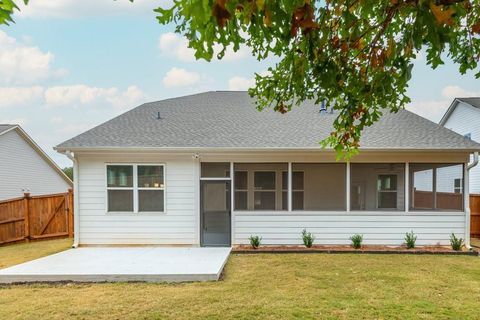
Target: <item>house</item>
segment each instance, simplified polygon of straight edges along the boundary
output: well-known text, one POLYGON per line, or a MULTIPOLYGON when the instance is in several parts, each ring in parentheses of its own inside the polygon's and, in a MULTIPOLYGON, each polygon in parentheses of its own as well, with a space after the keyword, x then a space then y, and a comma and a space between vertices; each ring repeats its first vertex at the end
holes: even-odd
POLYGON ((33 196, 50 194, 63 193, 67 192, 73 185, 71 181, 62 171, 19 125, 5 124, 0 124, 0 201, 14 198, 23 197, 25 191, 33 196))
POLYGON ((439 187, 444 171, 453 170, 455 175, 446 179, 459 179, 462 186, 468 179, 470 155, 480 150, 479 144, 406 110, 385 114, 379 122, 363 132, 361 152, 349 162, 337 161, 334 150, 321 148, 319 142, 331 133, 335 112, 320 111, 320 106, 307 102, 284 115, 269 110, 258 112, 247 92, 208 92, 144 104, 90 130, 58 145, 55 149, 74 160, 76 206, 75 245, 138 244, 206 246, 224 246, 248 244, 250 235, 261 236, 264 245, 301 244, 301 231, 305 228, 316 236, 316 244, 349 244, 351 234, 364 234, 364 244, 400 245, 404 240, 405 233, 412 231, 418 235, 418 245, 448 244, 451 232, 469 241, 469 198, 468 183, 457 192, 439 187))
MULTIPOLYGON (((480 142, 480 97, 474 98, 458 98, 454 99, 441 120, 440 125, 452 130, 466 137, 475 141, 480 142)), ((470 172, 469 188, 471 194, 480 194, 480 167, 475 167, 470 172)))

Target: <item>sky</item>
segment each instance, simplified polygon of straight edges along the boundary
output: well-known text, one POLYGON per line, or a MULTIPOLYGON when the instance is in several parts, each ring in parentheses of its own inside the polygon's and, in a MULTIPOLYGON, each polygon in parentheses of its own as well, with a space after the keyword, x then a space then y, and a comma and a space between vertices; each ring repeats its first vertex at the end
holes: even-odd
MULTIPOLYGON (((248 48, 240 48, 238 52, 229 51, 221 61, 206 62, 196 61, 184 38, 173 32, 174 26, 162 26, 157 22, 153 8, 170 4, 168 0, 135 0, 134 4, 127 0, 31 0, 28 6, 20 5, 21 12, 14 15, 15 23, 10 26, 0 26, 0 123, 20 124, 54 161, 62 167, 72 165, 69 159, 53 150, 54 146, 147 101, 153 101, 210 90, 245 90, 252 86, 254 74, 265 72, 274 62, 270 60, 260 62, 252 57, 248 48)), ((426 63, 421 53, 416 61, 408 93, 413 102, 406 108, 433 121, 438 121, 455 97, 480 96, 480 80, 475 79, 472 73, 460 76, 457 66, 449 62, 433 71, 426 63)))

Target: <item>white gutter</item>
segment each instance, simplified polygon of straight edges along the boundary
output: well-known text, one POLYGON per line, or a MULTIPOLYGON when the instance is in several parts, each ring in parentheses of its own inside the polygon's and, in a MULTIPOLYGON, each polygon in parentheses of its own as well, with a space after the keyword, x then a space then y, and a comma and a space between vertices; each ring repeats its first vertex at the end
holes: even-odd
POLYGON ((74 179, 73 177, 74 203, 74 241, 72 247, 77 248, 79 244, 79 223, 80 219, 79 214, 79 197, 78 199, 79 191, 79 177, 78 164, 77 160, 74 156, 74 153, 68 150, 64 153, 73 163, 73 171, 74 179))
POLYGON ((465 215, 466 213, 465 222, 465 245, 467 249, 471 250, 470 239, 470 225, 471 215, 469 197, 470 199, 469 190, 469 177, 471 169, 478 165, 479 161, 479 151, 473 153, 473 161, 466 166, 464 182, 464 189, 465 215))

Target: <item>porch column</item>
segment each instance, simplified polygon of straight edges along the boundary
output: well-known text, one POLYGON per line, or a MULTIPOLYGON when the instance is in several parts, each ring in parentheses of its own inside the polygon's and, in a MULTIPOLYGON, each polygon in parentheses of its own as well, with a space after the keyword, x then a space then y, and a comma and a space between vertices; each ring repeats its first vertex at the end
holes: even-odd
POLYGON ((409 188, 410 190, 409 183, 410 185, 409 176, 410 178, 409 171, 409 162, 406 162, 405 165, 405 176, 404 180, 405 190, 405 212, 409 212, 409 202, 410 195, 409 188))
POLYGON ((348 160, 346 163, 346 211, 349 212, 350 212, 350 200, 351 182, 351 175, 350 171, 351 171, 350 163, 348 160))
POLYGON ((465 245, 468 250, 470 247, 470 223, 471 215, 470 208, 469 181, 469 170, 467 169, 468 163, 463 165, 464 170, 463 189, 464 202, 465 222, 465 235, 464 233, 465 245))
POLYGON ((292 210, 292 176, 293 178, 292 169, 292 163, 290 162, 288 162, 288 173, 287 171, 288 179, 288 193, 287 191, 288 199, 288 211, 291 212, 292 210))
POLYGON ((233 246, 235 241, 235 231, 234 206, 234 191, 235 187, 234 174, 234 163, 230 161, 230 188, 231 204, 230 202, 231 207, 230 212, 231 212, 230 216, 231 222, 230 220, 230 225, 231 231, 230 229, 231 237, 231 246, 233 246))

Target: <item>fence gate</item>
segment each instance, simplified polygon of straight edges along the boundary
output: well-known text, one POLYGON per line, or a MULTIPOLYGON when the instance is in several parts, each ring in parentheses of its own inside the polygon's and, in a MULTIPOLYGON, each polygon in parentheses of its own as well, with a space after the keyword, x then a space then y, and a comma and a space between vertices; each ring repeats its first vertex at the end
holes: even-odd
POLYGON ((26 241, 38 239, 73 236, 73 193, 70 189, 68 193, 38 196, 31 197, 27 192, 24 197, 0 202, 0 244, 15 242, 24 240, 26 241))
POLYGON ((471 228, 470 230, 472 239, 473 238, 480 238, 480 194, 471 194, 470 197, 471 223, 470 221, 471 228))

